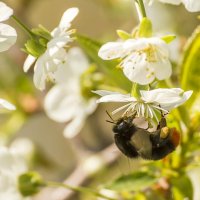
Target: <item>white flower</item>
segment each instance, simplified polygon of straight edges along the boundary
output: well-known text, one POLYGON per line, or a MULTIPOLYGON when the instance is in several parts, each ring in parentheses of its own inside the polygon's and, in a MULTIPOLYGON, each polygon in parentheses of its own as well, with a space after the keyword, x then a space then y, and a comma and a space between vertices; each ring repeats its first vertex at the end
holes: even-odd
MULTIPOLYGON (((3 23, 0 23, 0 52, 8 50, 16 41, 17 37, 17 33, 16 33, 15 29, 8 25, 3 23)), ((0 2, 0 22, 1 22, 5 21, 9 19, 9 17, 13 15, 13 10, 4 3, 2 2, 0 2)))
POLYGON ((69 138, 71 138, 78 134, 83 126, 87 117, 92 113, 93 113, 97 106, 96 103, 96 99, 85 100, 81 94, 80 81, 80 77, 83 72, 89 65, 87 60, 82 52, 79 48, 73 48, 69 50, 67 62, 55 73, 59 83, 54 86, 47 94, 45 98, 44 105, 45 110, 48 116, 52 119, 58 122, 68 122, 64 131, 64 135, 69 138))
MULTIPOLYGON (((183 3, 186 9, 191 12, 196 12, 200 11, 200 1, 198 0, 159 0, 160 2, 167 3, 175 5, 179 5, 179 4, 183 3)), ((156 0, 154 0, 149 1, 152 2, 156 0)))
POLYGON ((15 110, 16 108, 14 105, 3 99, 0 99, 0 109, 2 110, 6 109, 7 110, 15 110))
POLYGON ((95 93, 101 96, 103 96, 96 102, 100 103, 105 102, 122 102, 126 103, 126 104, 112 112, 112 114, 115 114, 120 111, 125 110, 123 114, 124 115, 131 113, 136 112, 138 117, 153 118, 154 118, 158 121, 156 114, 157 111, 161 111, 164 113, 168 113, 170 110, 179 106, 189 99, 192 94, 192 91, 190 91, 184 92, 182 89, 178 88, 174 88, 170 89, 156 89, 148 91, 140 90, 141 98, 137 99, 129 94, 121 94, 116 92, 104 91, 103 90, 95 91, 95 93))
POLYGON ((24 161, 21 156, 17 154, 14 150, 7 149, 6 147, 0 147, 0 200, 24 200, 28 198, 23 198, 19 191, 18 192, 18 187, 17 182, 18 176, 27 171, 27 167, 24 161))
POLYGON ((41 90, 45 90, 45 82, 48 81, 56 82, 57 81, 54 75, 55 73, 66 61, 67 54, 64 47, 70 42, 73 40, 70 36, 73 31, 67 30, 70 28, 72 20, 76 17, 79 11, 78 8, 71 8, 67 10, 66 10, 61 19, 59 26, 54 29, 51 33, 52 38, 47 44, 47 48, 44 54, 39 57, 38 59, 31 55, 29 55, 25 61, 24 66, 24 71, 27 72, 33 63, 36 61, 34 69, 34 83, 37 88, 41 90))
POLYGON ((99 55, 103 60, 108 60, 119 58, 123 59, 120 64, 126 77, 130 80, 139 84, 144 85, 151 83, 155 78, 162 80, 170 77, 172 72, 171 65, 169 61, 169 53, 167 44, 160 38, 153 37, 151 38, 147 38, 129 39, 125 41, 117 42, 110 42, 102 46, 99 51, 99 55))

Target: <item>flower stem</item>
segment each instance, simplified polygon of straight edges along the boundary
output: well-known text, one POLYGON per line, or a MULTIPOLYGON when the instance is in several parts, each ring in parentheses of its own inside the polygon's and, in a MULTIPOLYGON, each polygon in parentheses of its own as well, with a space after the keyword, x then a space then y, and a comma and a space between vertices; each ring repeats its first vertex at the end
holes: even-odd
POLYGON ((145 8, 143 0, 135 0, 135 4, 136 8, 139 18, 140 22, 142 19, 142 18, 146 18, 147 17, 145 8))
POLYGON ((46 186, 55 187, 63 187, 63 188, 71 190, 75 192, 79 192, 83 193, 92 194, 96 196, 101 197, 108 200, 116 200, 113 198, 111 198, 104 195, 93 189, 84 187, 76 186, 76 187, 68 185, 63 183, 53 182, 46 182, 46 186))
POLYGON ((19 26, 31 37, 34 37, 34 35, 30 29, 24 24, 14 15, 12 15, 12 17, 19 26))

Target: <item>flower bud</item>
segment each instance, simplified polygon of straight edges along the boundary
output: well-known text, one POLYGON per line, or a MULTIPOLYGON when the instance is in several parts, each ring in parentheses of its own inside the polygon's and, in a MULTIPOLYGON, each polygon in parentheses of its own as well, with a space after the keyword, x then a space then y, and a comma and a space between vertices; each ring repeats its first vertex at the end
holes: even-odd
POLYGON ((41 176, 36 172, 28 172, 23 174, 18 177, 18 188, 20 192, 23 196, 30 196, 35 194, 39 192, 41 188, 42 187, 46 185, 44 183, 41 176))

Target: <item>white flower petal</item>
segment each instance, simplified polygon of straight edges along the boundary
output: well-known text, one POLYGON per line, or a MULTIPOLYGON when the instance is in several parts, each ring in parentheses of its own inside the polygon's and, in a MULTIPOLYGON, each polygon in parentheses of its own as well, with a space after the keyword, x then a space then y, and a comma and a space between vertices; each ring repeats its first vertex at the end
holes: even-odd
POLYGON ((169 60, 166 60, 161 63, 160 62, 154 63, 151 64, 151 67, 154 68, 156 78, 159 80, 163 80, 169 78, 171 76, 172 72, 172 68, 171 64, 169 60))
POLYGON ((48 116, 52 119, 58 122, 64 122, 68 121, 72 119, 77 112, 78 115, 79 111, 79 108, 76 106, 78 106, 80 101, 80 97, 77 95, 76 94, 76 88, 72 88, 73 84, 69 85, 65 84, 57 84, 59 85, 55 85, 47 94, 45 98, 44 105, 45 110, 48 116))
POLYGON ((198 0, 182 0, 183 3, 188 11, 192 12, 196 12, 200 11, 200 1, 198 0))
POLYGON ((170 110, 179 106, 189 99, 192 94, 192 91, 190 91, 184 92, 182 89, 178 88, 173 88, 171 89, 157 89, 149 91, 143 91, 145 90, 140 91, 142 100, 143 100, 148 103, 156 103, 162 107, 160 108, 162 108, 169 111, 170 110))
MULTIPOLYGON (((53 48, 51 49, 56 48, 63 48, 67 43, 72 41, 72 40, 69 35, 65 35, 63 36, 57 36, 49 41, 47 44, 47 48, 53 48)), ((53 50, 52 54, 54 52, 53 50)))
POLYGON ((67 124, 64 130, 64 136, 67 138, 72 138, 76 136, 81 130, 83 127, 85 123, 86 118, 85 115, 82 115, 80 114, 78 115, 71 121, 67 124))
POLYGON ((155 75, 154 70, 153 72, 150 65, 146 60, 146 55, 144 54, 132 53, 130 56, 125 59, 122 65, 123 67, 123 71, 125 75, 130 81, 138 83, 142 85, 145 85, 150 83, 155 79, 155 75))
POLYGON ((60 22, 59 27, 67 29, 72 25, 70 24, 78 14, 79 13, 79 9, 75 7, 73 8, 71 8, 65 11, 62 17, 60 22))
POLYGON ((15 110, 16 108, 14 105, 3 99, 0 99, 0 109, 4 108, 5 109, 11 110, 15 110))
POLYGON ((178 5, 180 4, 182 0, 160 0, 160 2, 167 3, 171 4, 178 5))
POLYGON ((33 81, 37 89, 38 88, 40 90, 44 90, 45 88, 46 83, 45 83, 47 78, 47 74, 44 70, 44 63, 42 62, 44 62, 43 58, 44 60, 44 55, 42 55, 42 56, 37 59, 39 60, 37 60, 34 68, 34 72, 33 81))
POLYGON ((95 91, 92 91, 92 92, 101 96, 104 96, 114 94, 120 94, 117 92, 110 91, 104 90, 99 90, 95 91))
POLYGON ((17 33, 16 33, 15 29, 10 26, 6 24, 0 23, 0 52, 8 50, 16 41, 17 37, 17 33))
POLYGON ((36 58, 34 56, 30 55, 28 55, 24 63, 23 68, 24 72, 27 72, 36 60, 36 58))
POLYGON ((9 19, 10 16, 13 15, 13 10, 4 3, 2 2, 0 2, 0 22, 4 21, 8 19, 9 19))
POLYGON ((98 56, 105 60, 109 60, 123 57, 125 55, 123 47, 123 42, 110 42, 105 44, 100 48, 100 49, 98 53, 98 56))
POLYGON ((114 92, 107 91, 103 91, 101 90, 99 91, 92 91, 95 93, 100 95, 105 94, 107 93, 108 94, 104 96, 97 100, 97 103, 108 102, 132 102, 137 100, 135 98, 130 96, 130 94, 122 94, 114 92))

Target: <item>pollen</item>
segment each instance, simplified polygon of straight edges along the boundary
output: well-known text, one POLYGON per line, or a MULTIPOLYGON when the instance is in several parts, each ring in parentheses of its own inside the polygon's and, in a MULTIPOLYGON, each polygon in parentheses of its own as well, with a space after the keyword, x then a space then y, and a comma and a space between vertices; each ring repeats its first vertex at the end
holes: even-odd
POLYGON ((167 137, 168 137, 170 131, 168 127, 164 127, 161 129, 160 138, 165 139, 167 137))

